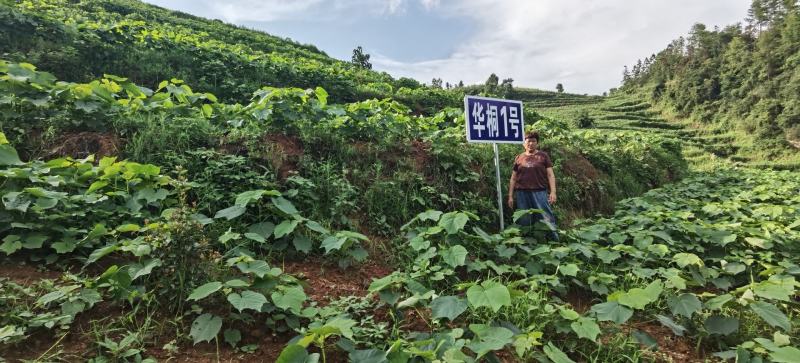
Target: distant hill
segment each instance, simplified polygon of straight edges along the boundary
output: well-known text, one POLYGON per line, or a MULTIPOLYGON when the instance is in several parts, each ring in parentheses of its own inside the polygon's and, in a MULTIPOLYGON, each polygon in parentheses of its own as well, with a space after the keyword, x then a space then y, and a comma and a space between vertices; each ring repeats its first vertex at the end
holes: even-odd
POLYGON ((800 7, 797 1, 754 0, 744 24, 736 24, 720 29, 710 29, 698 23, 691 30, 688 37, 675 40, 662 51, 638 61, 632 68, 625 68, 622 91, 640 94, 669 111, 702 124, 710 132, 721 131, 734 133, 733 138, 743 149, 739 159, 769 159, 779 157, 794 146, 800 146, 800 7))

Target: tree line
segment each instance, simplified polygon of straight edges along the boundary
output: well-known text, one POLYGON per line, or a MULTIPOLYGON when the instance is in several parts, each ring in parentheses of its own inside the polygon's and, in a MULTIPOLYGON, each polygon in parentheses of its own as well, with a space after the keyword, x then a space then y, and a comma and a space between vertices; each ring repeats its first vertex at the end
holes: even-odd
POLYGON ((797 0, 754 0, 744 22, 720 28, 709 29, 703 24, 694 25, 688 35, 674 40, 662 51, 639 60, 632 67, 624 66, 621 90, 629 92, 644 92, 652 99, 672 108, 684 116, 689 116, 701 122, 734 126, 754 135, 763 142, 786 145, 786 140, 800 140, 800 7, 797 0))

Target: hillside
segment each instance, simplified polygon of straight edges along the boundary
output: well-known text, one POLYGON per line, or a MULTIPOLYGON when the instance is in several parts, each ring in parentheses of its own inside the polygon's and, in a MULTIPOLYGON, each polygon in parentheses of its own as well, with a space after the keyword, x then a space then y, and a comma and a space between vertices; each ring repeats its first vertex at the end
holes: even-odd
MULTIPOLYGON (((726 134, 706 136, 704 126, 674 115, 669 108, 646 98, 639 89, 625 90, 605 98, 491 84, 441 89, 371 71, 332 59, 308 45, 132 1, 1 0, 0 11, 0 185, 0 361, 151 362, 155 361, 368 362, 514 361, 569 362, 700 362, 718 359, 773 363, 797 361, 800 307, 796 279, 800 272, 800 174, 738 167, 726 134), (538 210, 505 211, 507 229, 498 230, 492 147, 465 143, 462 96, 477 93, 524 100, 526 129, 541 132, 543 149, 552 156, 558 187, 558 241, 549 240, 549 230, 512 224, 520 217, 538 210)), ((499 146, 504 194, 519 144, 499 146)))
POLYGON ((800 136, 800 23, 800 5, 795 1, 759 1, 754 1, 745 22, 720 29, 709 29, 702 24, 696 24, 686 38, 682 37, 669 44, 664 50, 640 60, 631 68, 626 67, 621 92, 637 95, 686 123, 694 123, 700 137, 727 148, 721 155, 735 162, 761 167, 796 169, 800 166, 798 143, 800 136))

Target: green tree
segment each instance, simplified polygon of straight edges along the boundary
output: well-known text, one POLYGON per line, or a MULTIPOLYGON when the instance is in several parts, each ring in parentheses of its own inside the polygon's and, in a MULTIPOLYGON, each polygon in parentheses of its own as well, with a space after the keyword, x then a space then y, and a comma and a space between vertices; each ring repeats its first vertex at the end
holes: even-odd
POLYGON ((559 83, 556 85, 556 89, 558 93, 562 93, 564 92, 564 88, 562 84, 563 83, 559 83))
POLYGON ((353 54, 351 60, 352 63, 357 65, 365 69, 372 69, 372 65, 369 61, 370 55, 364 52, 360 45, 353 50, 353 54))
POLYGON ((484 91, 487 93, 494 94, 496 93, 499 81, 499 79, 497 75, 493 73, 489 76, 489 77, 485 83, 484 91))

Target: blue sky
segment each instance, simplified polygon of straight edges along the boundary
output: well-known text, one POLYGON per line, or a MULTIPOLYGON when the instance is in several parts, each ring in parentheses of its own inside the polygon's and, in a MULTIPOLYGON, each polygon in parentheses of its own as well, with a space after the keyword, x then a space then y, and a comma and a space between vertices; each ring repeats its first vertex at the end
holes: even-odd
POLYGON ((552 90, 561 82, 567 92, 599 94, 619 84, 623 66, 663 49, 673 39, 686 34, 694 23, 724 26, 743 21, 751 0, 648 0, 634 1, 612 0, 377 0, 230 0, 223 2, 208 0, 145 0, 159 6, 262 30, 275 35, 314 45, 334 58, 349 60, 353 48, 360 45, 372 56, 373 69, 387 72, 396 77, 407 76, 428 84, 434 76, 448 82, 482 83, 493 72, 501 78, 514 78, 514 85, 552 90))

